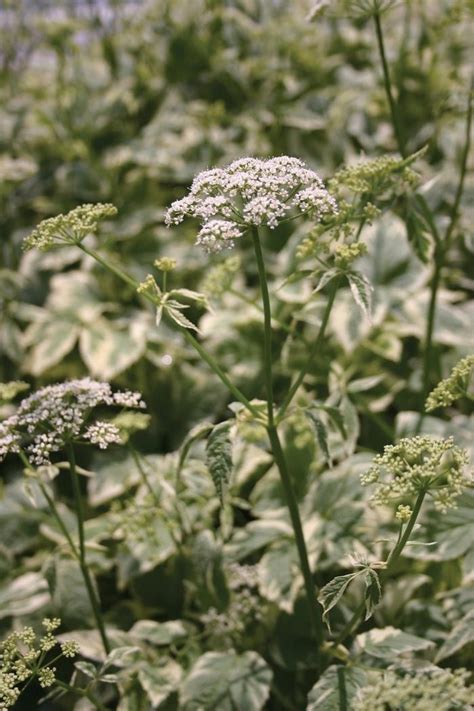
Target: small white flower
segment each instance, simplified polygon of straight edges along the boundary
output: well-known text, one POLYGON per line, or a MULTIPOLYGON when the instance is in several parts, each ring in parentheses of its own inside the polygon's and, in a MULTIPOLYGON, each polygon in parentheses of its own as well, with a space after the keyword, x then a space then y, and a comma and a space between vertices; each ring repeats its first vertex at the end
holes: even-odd
POLYGON ((297 158, 286 156, 281 156, 268 159, 261 159, 249 157, 238 159, 226 167, 203 171, 195 177, 188 195, 170 206, 165 218, 166 225, 179 224, 187 216, 198 218, 202 221, 202 226, 196 243, 210 253, 234 246, 235 241, 247 228, 264 225, 273 229, 292 214, 310 214, 316 222, 337 212, 336 203, 327 191, 318 175, 297 158))
POLYGON ((100 449, 106 449, 111 444, 119 444, 122 442, 119 429, 116 426, 108 422, 98 421, 88 427, 83 435, 85 439, 87 439, 93 444, 97 444, 100 449))
POLYGON ((241 237, 242 233, 234 222, 225 220, 211 220, 203 225, 197 237, 196 244, 203 247, 206 252, 211 253, 218 253, 225 249, 232 248, 235 244, 235 240, 241 237))

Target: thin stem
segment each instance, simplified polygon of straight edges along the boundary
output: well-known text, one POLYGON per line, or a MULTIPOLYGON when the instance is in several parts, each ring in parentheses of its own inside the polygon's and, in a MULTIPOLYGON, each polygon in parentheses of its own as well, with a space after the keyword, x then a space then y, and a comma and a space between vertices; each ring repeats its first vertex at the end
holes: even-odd
MULTIPOLYGON (((258 411, 250 402, 242 392, 235 386, 216 361, 190 332, 185 329, 178 326, 173 322, 174 326, 181 331, 188 342, 199 354, 228 389, 254 416, 258 416, 258 411)), ((131 276, 107 260, 94 250, 86 247, 81 243, 76 245, 85 253, 92 257, 99 263, 117 276, 123 281, 131 286, 136 290, 140 283, 131 276)), ((145 292, 140 294, 152 304, 156 306, 156 301, 152 294, 145 292)))
POLYGON ((386 564, 385 570, 388 571, 396 563, 408 541, 417 519, 420 512, 423 501, 426 495, 426 490, 422 489, 419 493, 409 520, 403 533, 399 540, 389 555, 386 564))
POLYGON ((339 284, 339 279, 335 278, 332 283, 331 289, 328 298, 320 327, 316 338, 311 349, 306 363, 300 372, 290 389, 279 411, 278 421, 282 420, 296 393, 303 381, 310 368, 323 340, 339 284))
POLYGON ((382 64, 384 81, 385 92, 388 100, 390 111, 392 121, 399 151, 402 157, 406 157, 405 150, 405 144, 397 109, 393 95, 391 78, 387 61, 379 11, 375 10, 373 14, 378 45, 379 52, 382 64))
POLYGON ((264 356, 265 374, 264 372, 267 401, 268 426, 273 428, 274 420, 274 404, 273 385, 272 362, 272 344, 271 310, 269 294, 264 261, 258 230, 256 227, 252 231, 253 241, 259 276, 261 293, 264 312, 264 356))
POLYGON ((289 511, 302 571, 307 599, 309 616, 316 640, 321 644, 322 638, 322 626, 320 617, 318 613, 317 592, 312 575, 297 501, 288 467, 281 444, 274 418, 272 360, 271 343, 272 338, 271 323, 271 308, 264 260, 258 231, 255 227, 253 231, 253 241, 257 264, 264 312, 264 362, 268 420, 267 429, 274 460, 279 472, 285 495, 285 498, 289 511))
POLYGON ((67 447, 74 497, 75 498, 79 541, 79 563, 90 601, 93 613, 106 654, 110 654, 110 644, 107 637, 106 631, 94 585, 86 560, 86 554, 84 528, 84 523, 85 519, 83 501, 80 486, 79 478, 76 467, 73 446, 69 443, 67 447))
POLYGON ((436 313, 437 296, 446 259, 451 243, 453 233, 459 217, 459 208, 464 190, 468 159, 471 145, 472 111, 472 82, 469 94, 466 116, 465 137, 461 160, 459 179, 447 229, 443 241, 437 244, 435 250, 435 264, 433 278, 431 284, 431 289, 425 337, 425 345, 423 363, 423 378, 421 414, 418 424, 418 429, 420 428, 424 417, 424 404, 432 383, 430 379, 432 359, 434 326, 436 313))
POLYGON ((143 466, 139 455, 133 446, 128 442, 128 447, 141 478, 143 483, 147 489, 157 507, 161 509, 161 503, 159 498, 153 488, 149 480, 146 472, 143 466))
POLYGON ((340 644, 351 634, 353 630, 358 624, 365 610, 365 600, 362 600, 358 607, 356 609, 351 617, 344 627, 333 642, 331 646, 336 647, 340 644))

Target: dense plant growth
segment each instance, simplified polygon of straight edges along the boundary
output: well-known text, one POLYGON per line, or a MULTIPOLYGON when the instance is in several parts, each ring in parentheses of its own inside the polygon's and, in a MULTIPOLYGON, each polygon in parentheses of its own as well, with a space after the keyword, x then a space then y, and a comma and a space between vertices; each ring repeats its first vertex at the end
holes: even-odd
POLYGON ((46 3, 41 14, 26 1, 6 3, 2 11, 0 159, 1 186, 0 375, 0 708, 102 709, 130 710, 392 710, 471 709, 474 648, 474 507, 473 478, 474 323, 472 209, 472 82, 469 63, 474 16, 469 0, 354 0, 350 1, 168 0, 139 3, 46 3))

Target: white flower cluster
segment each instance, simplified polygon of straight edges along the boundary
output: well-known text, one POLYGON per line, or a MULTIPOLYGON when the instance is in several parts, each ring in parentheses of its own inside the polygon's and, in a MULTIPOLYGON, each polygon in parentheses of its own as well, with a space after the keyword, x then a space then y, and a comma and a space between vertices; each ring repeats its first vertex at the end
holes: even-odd
POLYGON ((236 241, 249 227, 265 225, 273 229, 292 212, 296 215, 310 214, 316 221, 338 212, 336 202, 327 191, 318 175, 297 158, 281 156, 268 159, 246 158, 238 159, 226 167, 207 170, 197 175, 187 196, 171 204, 166 216, 166 225, 179 224, 187 215, 202 220, 202 227, 196 242, 210 253, 233 247, 236 241))
POLYGON ((359 691, 353 705, 354 711, 385 711, 389 709, 396 709, 400 711, 430 711, 434 708, 438 711, 452 711, 456 709, 471 709, 472 691, 467 686, 469 674, 466 670, 460 669, 453 672, 449 669, 440 669, 433 672, 401 676, 390 670, 385 671, 369 685, 359 691))
POLYGON ((442 439, 429 436, 416 436, 409 438, 403 438, 397 444, 385 446, 383 454, 376 455, 369 470, 361 476, 361 484, 366 485, 377 484, 372 500, 376 504, 388 504, 391 500, 415 496, 423 490, 427 491, 433 498, 437 509, 443 512, 456 506, 456 499, 462 491, 463 487, 471 485, 471 477, 465 468, 469 460, 468 452, 454 445, 453 437, 442 439))
POLYGON ((31 464, 37 466, 50 463, 50 454, 58 451, 70 440, 88 441, 104 449, 113 443, 121 443, 119 429, 111 423, 102 421, 88 423, 92 410, 99 406, 111 406, 127 408, 144 408, 145 404, 139 393, 130 391, 113 392, 109 383, 95 381, 88 377, 44 387, 22 400, 15 414, 0 423, 0 461, 10 452, 24 451, 31 464))

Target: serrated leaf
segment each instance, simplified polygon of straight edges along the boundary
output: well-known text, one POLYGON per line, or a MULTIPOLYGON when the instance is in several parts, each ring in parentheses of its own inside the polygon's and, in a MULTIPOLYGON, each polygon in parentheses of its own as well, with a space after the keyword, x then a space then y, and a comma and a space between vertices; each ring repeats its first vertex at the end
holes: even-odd
POLYGON ((251 651, 238 655, 232 650, 227 652, 209 652, 200 657, 194 665, 181 688, 180 699, 182 711, 235 711, 239 709, 247 711, 260 711, 269 697, 272 672, 262 657, 256 653, 251 651))
POLYGON ((317 285, 313 291, 314 294, 322 290, 328 283, 341 274, 340 270, 334 268, 323 272, 318 281, 317 285))
POLYGON ((379 578, 377 572, 371 569, 366 570, 365 582, 366 586, 365 593, 365 614, 364 621, 368 620, 372 615, 375 608, 379 603, 381 599, 382 591, 379 578))
POLYGON ((232 425, 232 421, 226 421, 215 426, 209 435, 206 447, 206 463, 215 486, 218 495, 222 505, 223 499, 224 491, 229 481, 232 470, 232 445, 229 433, 232 425))
POLYGON ((361 570, 354 573, 336 577, 323 587, 319 592, 318 599, 323 608, 323 619, 326 623, 330 631, 330 627, 328 617, 328 613, 336 606, 344 594, 348 586, 353 580, 365 571, 361 570))
POLYGON ((367 317, 367 318, 371 319, 372 297, 373 288, 367 278, 359 272, 348 272, 346 275, 348 280, 352 295, 356 303, 367 317))
POLYGON ((170 307, 168 303, 165 308, 168 316, 178 325, 183 328, 190 329, 199 332, 199 330, 194 323, 185 317, 177 307, 170 307))

